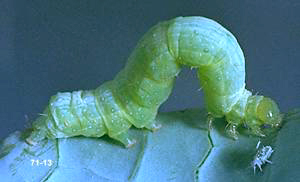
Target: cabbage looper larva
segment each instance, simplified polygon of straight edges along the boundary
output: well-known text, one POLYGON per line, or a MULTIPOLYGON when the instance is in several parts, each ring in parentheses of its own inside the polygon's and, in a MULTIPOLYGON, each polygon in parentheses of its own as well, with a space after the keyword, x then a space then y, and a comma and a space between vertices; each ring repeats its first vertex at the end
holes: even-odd
POLYGON ((236 39, 229 31, 213 20, 202 17, 178 17, 168 21, 162 22, 151 28, 142 38, 129 57, 125 68, 119 72, 113 80, 104 83, 94 90, 68 92, 60 93, 52 97, 44 112, 33 124, 33 131, 27 142, 33 144, 45 138, 58 138, 82 135, 89 137, 99 137, 106 134, 122 143, 128 147, 134 144, 135 140, 128 135, 128 129, 133 125, 138 128, 146 128, 152 130, 159 129, 159 125, 155 124, 155 118, 159 107, 170 95, 176 77, 184 65, 198 69, 198 75, 205 97, 207 110, 215 118, 225 116, 228 123, 226 129, 230 136, 237 139, 237 129, 241 124, 246 123, 253 133, 260 136, 264 135, 259 127, 263 124, 268 124, 274 127, 280 125, 281 117, 277 104, 269 98, 262 96, 254 95, 245 88, 245 62, 243 53, 236 39))

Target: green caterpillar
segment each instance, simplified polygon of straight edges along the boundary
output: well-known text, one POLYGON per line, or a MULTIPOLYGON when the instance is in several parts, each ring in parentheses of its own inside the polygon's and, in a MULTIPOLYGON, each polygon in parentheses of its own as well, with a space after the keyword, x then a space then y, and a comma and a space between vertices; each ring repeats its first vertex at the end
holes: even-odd
POLYGON ((144 35, 130 56, 124 69, 119 72, 114 79, 103 84, 94 90, 59 93, 52 97, 48 106, 43 113, 33 124, 33 131, 26 141, 32 145, 45 138, 60 138, 81 135, 89 137, 100 137, 105 134, 129 147, 136 141, 128 135, 128 129, 133 125, 138 128, 146 128, 152 130, 157 130, 160 126, 154 123, 158 108, 170 95, 176 77, 180 71, 182 66, 186 65, 198 69, 198 75, 205 97, 207 110, 213 118, 226 117, 228 124, 226 130, 232 138, 237 139, 237 127, 245 123, 255 135, 264 136, 260 128, 261 125, 266 124, 276 127, 281 124, 281 116, 277 104, 272 100, 263 96, 252 95, 245 87, 245 62, 243 53, 235 37, 227 30, 215 21, 202 17, 177 17, 177 18, 157 24, 144 35))

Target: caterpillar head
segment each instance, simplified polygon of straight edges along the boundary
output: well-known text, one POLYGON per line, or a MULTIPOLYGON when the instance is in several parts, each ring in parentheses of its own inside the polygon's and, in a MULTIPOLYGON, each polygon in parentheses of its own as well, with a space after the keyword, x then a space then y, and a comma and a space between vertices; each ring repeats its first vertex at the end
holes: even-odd
POLYGON ((279 110, 278 105, 271 99, 267 97, 255 95, 256 96, 250 96, 248 99, 246 108, 245 123, 251 130, 255 135, 260 136, 265 136, 261 129, 262 126, 269 127, 279 127, 281 123, 282 119, 282 115, 279 110))
POLYGON ((280 113, 278 105, 271 99, 267 97, 263 97, 263 99, 261 99, 257 106, 256 115, 257 119, 261 120, 260 121, 260 123, 268 125, 272 127, 279 127, 281 123, 282 119, 282 114, 280 113))

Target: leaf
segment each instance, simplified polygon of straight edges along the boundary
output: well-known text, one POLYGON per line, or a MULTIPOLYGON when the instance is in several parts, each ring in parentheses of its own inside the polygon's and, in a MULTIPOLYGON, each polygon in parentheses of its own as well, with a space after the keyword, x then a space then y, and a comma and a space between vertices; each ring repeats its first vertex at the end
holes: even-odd
POLYGON ((228 138, 224 135, 225 121, 221 119, 215 120, 210 131, 206 119, 206 110, 191 109, 183 111, 166 113, 160 113, 156 120, 164 126, 158 131, 153 133, 145 130, 133 129, 129 132, 139 141, 133 148, 125 149, 122 145, 107 137, 97 138, 75 137, 66 139, 50 140, 45 140, 37 146, 29 146, 24 142, 27 132, 15 132, 5 139, 0 146, 0 179, 4 181, 119 181, 207 181, 236 181, 240 182, 257 181, 298 181, 300 177, 298 170, 300 166, 300 157, 297 153, 300 149, 300 141, 296 139, 300 134, 300 109, 286 114, 283 127, 279 132, 269 131, 269 137, 260 139, 263 145, 271 145, 274 151, 270 159, 274 164, 263 164, 263 173, 258 170, 254 173, 251 163, 256 153, 256 145, 259 139, 248 134, 247 129, 240 130, 241 135, 237 141, 228 138), (41 163, 39 165, 35 164, 38 159, 41 163))

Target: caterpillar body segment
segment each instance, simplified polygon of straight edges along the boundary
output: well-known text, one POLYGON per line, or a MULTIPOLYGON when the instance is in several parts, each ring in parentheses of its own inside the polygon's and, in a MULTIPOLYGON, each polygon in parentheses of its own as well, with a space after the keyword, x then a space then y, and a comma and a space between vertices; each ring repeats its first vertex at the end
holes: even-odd
POLYGON ((225 117, 228 122, 227 132, 232 138, 237 138, 237 127, 244 123, 257 135, 263 136, 260 125, 267 124, 277 127, 281 121, 281 116, 277 104, 272 100, 263 96, 254 96, 245 87, 245 62, 243 53, 237 41, 231 33, 215 21, 202 17, 179 17, 174 19, 160 23, 151 28, 141 39, 129 57, 124 69, 119 72, 114 79, 103 84, 94 90, 59 93, 51 98, 50 102, 43 115, 36 120, 33 125, 34 131, 27 140, 30 143, 34 143, 44 138, 58 138, 82 135, 89 137, 100 137, 105 134, 121 142, 128 147, 136 142, 128 134, 128 129, 133 125, 138 128, 144 128, 155 130, 161 127, 154 123, 158 108, 169 96, 172 90, 175 78, 179 73, 183 64, 198 69, 198 77, 204 92, 207 108, 212 117, 225 117))

